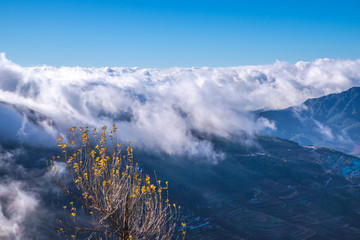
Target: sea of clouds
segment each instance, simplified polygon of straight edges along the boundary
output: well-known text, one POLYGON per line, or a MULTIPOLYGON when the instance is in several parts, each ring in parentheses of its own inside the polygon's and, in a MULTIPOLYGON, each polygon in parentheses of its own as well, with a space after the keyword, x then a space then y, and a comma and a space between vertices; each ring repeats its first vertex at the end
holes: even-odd
POLYGON ((0 113, 9 117, 2 120, 1 131, 8 137, 15 136, 23 141, 48 143, 58 135, 72 126, 81 126, 99 127, 106 125, 111 126, 114 121, 118 125, 120 138, 126 141, 130 140, 137 146, 173 154, 200 154, 209 156, 213 153, 211 144, 206 141, 201 141, 192 135, 192 131, 226 137, 245 131, 251 134, 267 128, 276 128, 274 124, 264 119, 256 119, 249 111, 264 109, 279 109, 299 104, 308 99, 346 90, 351 87, 360 85, 360 61, 323 59, 319 59, 312 62, 298 62, 294 64, 278 61, 270 65, 213 68, 180 68, 158 69, 128 68, 117 67, 111 68, 52 67, 48 66, 24 67, 17 65, 6 58, 4 54, 0 54, 0 113), (39 136, 39 128, 43 131, 39 136))
POLYGON ((239 136, 245 132, 252 134, 277 127, 266 119, 256 119, 251 111, 263 109, 280 109, 299 104, 308 99, 346 90, 354 86, 360 86, 360 60, 345 60, 319 59, 312 62, 298 62, 294 64, 278 61, 270 65, 211 68, 181 68, 155 69, 112 67, 96 68, 40 66, 32 67, 23 67, 8 60, 4 54, 0 54, 0 144, 12 142, 19 143, 19 147, 9 150, 0 148, 0 172, 2 177, 0 181, 0 238, 11 239, 27 239, 26 230, 37 220, 33 216, 38 211, 42 200, 40 196, 46 189, 45 183, 50 181, 44 169, 38 173, 33 169, 24 168, 22 162, 17 161, 24 146, 56 146, 56 136, 64 133, 73 126, 87 126, 100 128, 104 125, 110 126, 115 122, 119 129, 119 138, 123 141, 132 141, 135 146, 153 151, 179 155, 202 156, 213 159, 218 157, 209 141, 197 138, 192 132, 195 132, 224 137, 239 136))

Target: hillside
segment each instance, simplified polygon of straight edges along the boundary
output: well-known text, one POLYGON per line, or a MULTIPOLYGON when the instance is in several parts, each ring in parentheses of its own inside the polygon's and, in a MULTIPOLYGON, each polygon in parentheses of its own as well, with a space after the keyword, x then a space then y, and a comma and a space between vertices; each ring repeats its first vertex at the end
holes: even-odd
POLYGON ((137 154, 138 158, 143 159, 144 169, 156 169, 158 175, 169 180, 171 184, 171 194, 186 210, 185 214, 188 225, 188 239, 309 239, 313 237, 324 239, 356 239, 360 237, 360 225, 358 219, 360 192, 359 184, 360 159, 337 151, 324 148, 305 148, 294 142, 277 138, 262 136, 258 136, 253 140, 258 143, 257 147, 246 147, 235 140, 231 141, 214 137, 211 140, 218 151, 225 153, 225 158, 216 164, 203 164, 200 159, 187 159, 169 157, 152 157, 147 154, 137 154))

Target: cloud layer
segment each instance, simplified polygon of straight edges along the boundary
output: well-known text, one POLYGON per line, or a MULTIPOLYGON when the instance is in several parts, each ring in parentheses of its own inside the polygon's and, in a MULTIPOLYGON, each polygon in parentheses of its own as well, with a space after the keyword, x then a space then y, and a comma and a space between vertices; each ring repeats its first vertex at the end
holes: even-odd
MULTIPOLYGON (((161 70, 157 69, 122 68, 93 68, 40 66, 36 67, 22 67, 6 59, 5 54, 0 55, 0 101, 15 106, 16 111, 12 110, 5 104, 0 109, 18 122, 19 127, 9 134, 32 138, 32 132, 42 129, 44 137, 43 142, 48 142, 47 137, 54 138, 59 132, 76 125, 103 126, 116 122, 120 130, 120 137, 124 140, 132 140, 136 145, 173 154, 204 154, 209 156, 214 154, 210 142, 197 140, 192 134, 192 130, 209 134, 214 134, 226 137, 245 131, 252 133, 274 126, 265 119, 255 120, 249 111, 261 109, 279 109, 299 104, 307 99, 345 90, 353 86, 360 86, 360 61, 321 59, 310 62, 299 62, 295 64, 277 62, 271 65, 230 67, 220 68, 173 68, 161 70)), ((11 131, 5 127, 4 131, 11 131)))

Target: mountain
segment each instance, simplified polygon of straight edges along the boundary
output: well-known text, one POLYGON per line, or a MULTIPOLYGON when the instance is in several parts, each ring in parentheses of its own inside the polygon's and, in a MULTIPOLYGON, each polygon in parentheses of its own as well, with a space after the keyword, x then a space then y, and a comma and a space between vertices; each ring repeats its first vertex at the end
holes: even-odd
MULTIPOLYGON (((1 116, 0 125, 0 142, 24 143, 23 142, 31 143, 34 145, 38 144, 43 146, 51 144, 58 133, 56 126, 55 121, 49 117, 35 110, 25 106, 17 104, 12 104, 0 101, 0 118, 1 116)), ((56 144, 52 144, 53 146, 56 144)))
POLYGON ((149 170, 155 169, 158 177, 169 180, 172 199, 181 205, 184 210, 184 219, 188 224, 187 239, 359 239, 360 235, 359 206, 360 196, 360 159, 331 149, 304 147, 292 141, 266 136, 258 135, 251 140, 258 144, 251 146, 242 145, 237 139, 229 140, 217 137, 205 137, 213 143, 216 150, 223 153, 225 157, 216 164, 205 163, 198 159, 169 156, 151 156, 147 153, 137 153, 136 158, 141 159, 143 168, 149 170))
MULTIPOLYGON (((195 155, 174 155, 150 151, 140 148, 134 149, 134 157, 144 172, 153 175, 155 170, 158 179, 169 181, 169 197, 171 201, 182 206, 182 221, 187 222, 187 239, 193 240, 232 239, 328 239, 360 239, 360 158, 324 147, 302 146, 293 141, 272 136, 240 134, 226 138, 192 130, 191 135, 198 141, 207 140, 218 155, 217 160, 195 155)), ((20 226, 24 226, 29 235, 28 239, 56 239, 57 235, 47 238, 48 230, 43 228, 44 219, 51 225, 63 211, 62 206, 73 200, 60 194, 56 185, 52 183, 47 169, 46 160, 59 152, 49 143, 56 141, 46 134, 45 129, 56 129, 56 123, 49 117, 33 109, 18 105, 0 103, 0 115, 2 119, 0 142, 0 213, 8 223, 12 218, 20 226), (38 201, 37 213, 28 218, 21 212, 17 215, 27 220, 19 222, 13 213, 14 209, 8 207, 10 201, 24 203, 18 207, 27 209, 28 204, 20 199, 38 201), (9 199, 3 190, 7 186, 16 186, 9 199), (39 145, 38 142, 45 142, 45 145, 39 145), (24 141, 25 137, 33 141, 24 141), (42 221, 33 219, 39 217, 42 221)), ((343 129, 354 124, 358 118, 358 88, 354 88, 344 93, 306 101, 303 105, 279 111, 272 111, 257 113, 263 117, 272 116, 277 125, 277 131, 282 130, 284 134, 298 131, 310 139, 318 139, 319 143, 332 144, 322 139, 325 135, 334 141, 336 136, 343 136, 343 140, 354 144, 357 134, 350 134, 357 131, 356 127, 351 128, 352 132, 336 131, 336 127, 343 129), (338 120, 332 124, 332 119, 338 120)), ((314 145, 310 142, 305 145, 314 145)))
POLYGON ((257 116, 266 118, 274 122, 277 130, 273 131, 268 130, 266 133, 272 135, 292 140, 298 142, 303 145, 309 145, 324 146, 337 149, 354 154, 360 154, 360 87, 354 87, 346 91, 340 93, 327 95, 319 98, 309 99, 300 105, 281 110, 276 110, 257 112, 257 116))
MULTIPOLYGON (((323 148, 304 147, 291 141, 269 136, 246 136, 253 144, 245 144, 237 138, 229 139, 198 134, 197 137, 209 140, 222 157, 217 163, 211 163, 201 157, 189 157, 153 153, 139 149, 134 149, 134 157, 144 172, 153 175, 155 170, 158 179, 169 181, 169 199, 182 207, 181 221, 187 223, 187 239, 211 240, 216 239, 322 239, 360 239, 360 233, 360 174, 360 159, 334 150, 323 148)), ((22 181, 22 185, 31 190, 41 204, 35 218, 45 219, 48 224, 55 222, 57 215, 63 212, 62 206, 70 202, 70 199, 56 191, 57 187, 48 176, 45 161, 56 151, 23 144, 23 148, 15 158, 12 164, 6 162, 3 156, 0 166, 0 185, 6 178, 9 185, 9 179, 22 181)), ((28 239, 47 239, 48 231, 41 222, 37 225, 32 223, 30 233, 37 234, 28 239)), ((14 152, 17 146, 2 144, 7 151, 14 152)), ((57 239, 56 232, 52 239, 57 239)))

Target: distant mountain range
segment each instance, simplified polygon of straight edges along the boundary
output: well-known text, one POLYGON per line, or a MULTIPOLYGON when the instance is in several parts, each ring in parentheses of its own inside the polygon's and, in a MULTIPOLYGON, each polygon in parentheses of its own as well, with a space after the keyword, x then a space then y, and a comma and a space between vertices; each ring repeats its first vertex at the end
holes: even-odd
POLYGON ((262 133, 289 139, 295 141, 303 145, 309 145, 324 146, 344 151, 350 153, 360 155, 360 87, 354 87, 346 91, 336 94, 332 94, 318 98, 310 99, 300 105, 281 110, 261 111, 256 113, 258 117, 264 117, 272 121, 276 124, 276 131, 268 130, 262 133))

